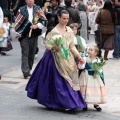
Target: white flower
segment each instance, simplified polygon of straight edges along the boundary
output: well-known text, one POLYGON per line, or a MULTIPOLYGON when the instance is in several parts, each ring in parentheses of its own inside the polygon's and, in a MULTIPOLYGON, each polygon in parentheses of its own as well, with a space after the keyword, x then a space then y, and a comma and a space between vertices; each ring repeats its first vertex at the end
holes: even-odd
POLYGON ((97 63, 101 63, 100 59, 97 59, 97 63))
POLYGON ((56 39, 62 38, 62 35, 55 35, 51 38, 54 39, 55 39, 58 38, 56 39))
POLYGON ((90 61, 93 63, 96 63, 98 61, 95 59, 90 61))
POLYGON ((101 63, 101 62, 99 58, 97 58, 91 61, 93 63, 101 63))

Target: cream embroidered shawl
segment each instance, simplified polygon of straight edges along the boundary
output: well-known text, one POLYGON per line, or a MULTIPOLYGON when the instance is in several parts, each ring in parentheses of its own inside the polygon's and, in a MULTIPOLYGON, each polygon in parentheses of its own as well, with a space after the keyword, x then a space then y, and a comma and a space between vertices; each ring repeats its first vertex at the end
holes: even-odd
MULTIPOLYGON (((78 80, 78 76, 76 64, 74 58, 74 57, 78 57, 80 56, 77 50, 74 45, 74 35, 71 29, 72 28, 67 27, 67 32, 63 35, 62 35, 64 40, 64 44, 63 42, 65 49, 67 49, 69 54, 69 58, 67 60, 65 59, 60 58, 57 53, 58 52, 53 52, 51 51, 56 65, 56 67, 60 75, 67 80, 71 87, 75 90, 80 90, 79 82, 78 80)), ((52 47, 52 46, 47 43, 47 40, 50 40, 52 36, 56 35, 60 35, 59 31, 56 28, 56 26, 53 30, 52 28, 52 31, 48 33, 47 37, 46 35, 45 47, 50 50, 51 50, 52 47)))

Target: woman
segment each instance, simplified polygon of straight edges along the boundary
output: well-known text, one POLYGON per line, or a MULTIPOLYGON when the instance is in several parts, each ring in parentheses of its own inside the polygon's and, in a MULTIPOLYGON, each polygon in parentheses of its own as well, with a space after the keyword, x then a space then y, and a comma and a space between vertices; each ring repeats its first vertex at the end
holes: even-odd
POLYGON ((6 46, 1 46, 0 49, 1 55, 6 55, 6 53, 4 53, 13 49, 12 46, 12 45, 9 38, 10 26, 10 24, 7 16, 4 17, 4 21, 2 25, 2 26, 4 30, 3 38, 5 43, 6 43, 6 46), (2 51, 2 52, 1 53, 1 51, 2 51), (4 51, 4 52, 3 53, 3 51, 4 51))
POLYGON ((97 0, 96 3, 96 7, 94 13, 92 24, 93 31, 96 31, 98 28, 98 26, 95 22, 97 16, 99 11, 103 8, 103 2, 101 0, 97 0))
POLYGON ((37 99, 39 103, 47 107, 48 108, 59 109, 67 109, 84 108, 85 104, 83 99, 79 90, 80 90, 78 78, 78 75, 75 62, 74 60, 74 56, 78 58, 82 61, 82 59, 79 54, 74 45, 73 38, 74 36, 72 30, 68 27, 66 26, 68 22, 69 18, 69 13, 65 10, 61 10, 58 14, 59 23, 47 34, 45 44, 46 49, 47 49, 44 55, 38 64, 31 77, 28 83, 26 88, 28 97, 29 97, 33 99, 37 99), (48 42, 54 35, 62 35, 62 36, 64 40, 63 42, 65 49, 67 49, 69 54, 69 58, 67 59, 63 59, 58 55, 58 51, 60 51, 62 47, 56 47, 58 46, 52 47, 48 42))
POLYGON ((89 25, 90 29, 91 27, 90 34, 94 34, 94 27, 93 23, 95 12, 96 6, 94 0, 90 0, 89 3, 88 9, 88 13, 89 25))
POLYGON ((102 41, 100 46, 102 47, 100 48, 105 50, 104 55, 104 59, 107 60, 108 60, 108 56, 109 50, 113 50, 114 48, 114 26, 116 22, 116 15, 113 9, 111 1, 105 1, 103 9, 101 9, 97 16, 96 21, 97 24, 99 24, 102 38, 102 41))
POLYGON ((76 7, 76 8, 79 12, 79 15, 81 20, 82 26, 80 30, 80 36, 82 37, 86 40, 88 40, 88 34, 87 25, 88 27, 87 22, 87 14, 86 13, 87 9, 87 5, 84 4, 82 0, 81 1, 81 3, 80 1, 76 7))

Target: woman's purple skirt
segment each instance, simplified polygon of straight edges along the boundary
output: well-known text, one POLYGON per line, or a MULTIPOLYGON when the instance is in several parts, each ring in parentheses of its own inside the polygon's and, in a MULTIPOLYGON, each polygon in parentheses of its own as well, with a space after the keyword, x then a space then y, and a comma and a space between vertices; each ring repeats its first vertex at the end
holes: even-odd
POLYGON ((80 108, 84 108, 85 106, 85 104, 82 96, 80 92, 81 91, 74 91, 66 80, 61 76, 56 68, 54 60, 52 55, 50 51, 47 51, 42 58, 36 67, 26 87, 27 95, 29 97, 33 99, 37 99, 38 103, 39 103, 49 108, 58 108, 69 109, 80 108))

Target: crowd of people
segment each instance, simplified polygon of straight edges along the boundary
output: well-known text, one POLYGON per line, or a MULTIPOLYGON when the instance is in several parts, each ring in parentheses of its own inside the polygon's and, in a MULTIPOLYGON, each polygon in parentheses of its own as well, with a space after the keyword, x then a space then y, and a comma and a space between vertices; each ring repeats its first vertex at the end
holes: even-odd
POLYGON ((105 63, 104 60, 108 60, 108 54, 110 50, 114 50, 113 54, 113 58, 120 58, 120 38, 119 33, 120 17, 120 1, 106 0, 53 0, 17 0, 15 3, 14 0, 4 0, 1 5, 0 10, 0 54, 5 55, 4 51, 8 51, 12 49, 12 46, 9 37, 10 25, 8 16, 5 16, 3 11, 6 9, 13 13, 14 13, 15 23, 16 36, 20 42, 21 50, 21 68, 24 78, 27 79, 30 75, 30 78, 26 87, 27 96, 33 99, 37 99, 38 103, 43 105, 50 109, 57 109, 65 111, 72 111, 77 108, 88 110, 88 104, 93 104, 95 109, 100 112, 103 109, 98 104, 103 104, 107 102, 106 97, 104 76, 102 70, 105 63), (39 48, 38 43, 38 36, 42 34, 43 27, 48 28, 45 34, 44 43, 46 49, 43 56, 32 74, 30 73, 34 62, 34 59, 37 48, 39 48), (96 44, 88 47, 87 42, 89 38, 89 34, 94 34, 96 44), (101 51, 101 50, 105 51, 103 57, 101 51), (99 66, 99 70, 95 68, 99 66), (3 3, 6 2, 7 4, 3 3))

